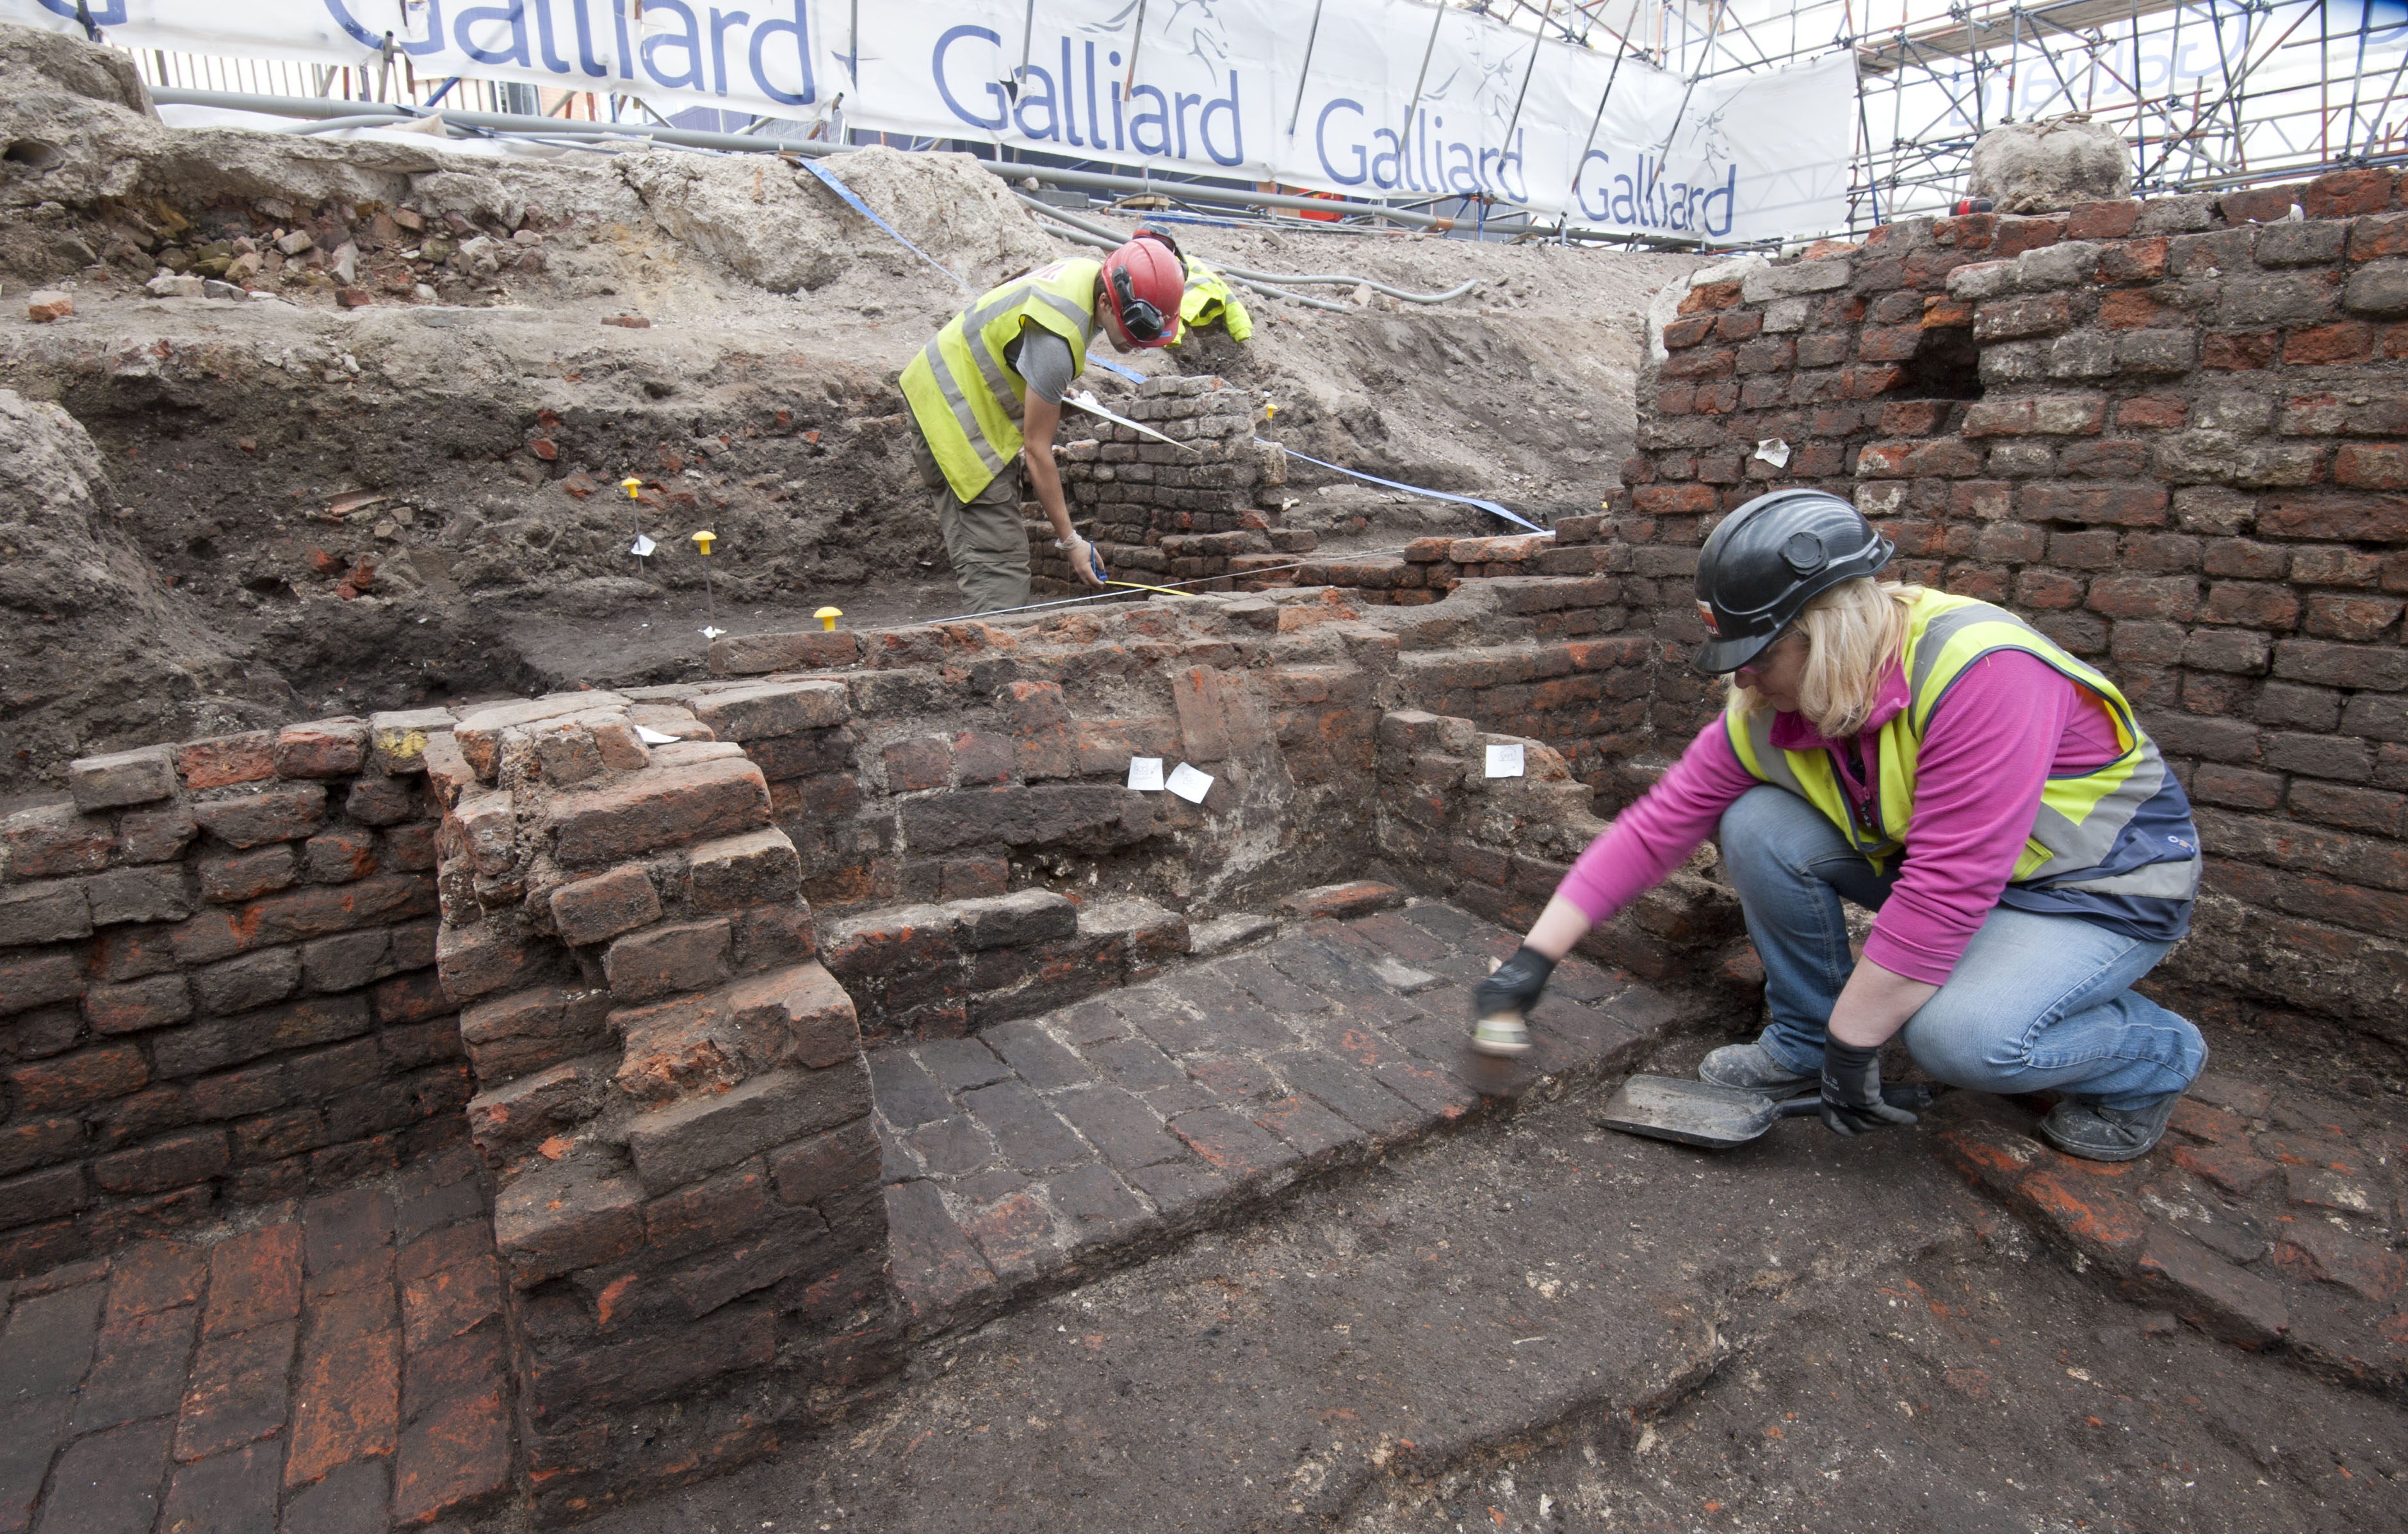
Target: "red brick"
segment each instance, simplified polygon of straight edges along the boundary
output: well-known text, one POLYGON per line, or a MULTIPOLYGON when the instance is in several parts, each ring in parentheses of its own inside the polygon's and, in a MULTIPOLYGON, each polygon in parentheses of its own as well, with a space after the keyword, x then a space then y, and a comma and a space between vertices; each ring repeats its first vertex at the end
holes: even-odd
POLYGON ((1670 356, 1658 368, 1659 377, 1670 379, 1702 380, 1728 379, 1735 374, 1738 353, 1731 348, 1701 349, 1684 351, 1670 356))
POLYGON ((2285 365, 2304 366, 2366 362, 2372 354, 2375 343, 2374 327, 2359 322, 2341 322, 2289 333, 2284 337, 2282 354, 2285 365))
POLYGON ((392 1515, 396 1526, 409 1527, 480 1509, 507 1496, 509 1481, 510 1432, 501 1387, 498 1383, 489 1388, 443 1399, 401 1432, 394 1468, 392 1515))
POLYGON ((2273 366, 2279 341, 2279 332, 2208 332, 2201 342, 2201 369, 2225 370, 2257 370, 2273 366))
POLYGON ((554 890, 550 898, 550 910, 561 940, 575 946, 598 942, 659 920, 662 910, 656 889, 645 868, 632 864, 554 890))
POLYGON ((347 827, 310 838, 304 846, 304 860, 311 879, 322 883, 344 883, 362 879, 375 872, 377 839, 375 833, 363 827, 347 827))
POLYGON ((2269 495, 2258 510, 2259 533, 2270 537, 2394 544, 2408 543, 2408 501, 2401 497, 2292 492, 2269 495))
MULTIPOLYGON (((322 1309, 311 1318, 311 1337, 295 1377, 295 1391, 284 1477, 287 1487, 305 1486, 347 1462, 394 1453, 399 1423, 399 1335, 392 1326, 361 1325, 358 1317, 322 1309)), ((390 1307, 390 1294, 374 1296, 380 1307, 390 1307)))
MULTIPOLYGON (((226 1335, 211 1334, 201 1345, 194 1358, 178 1425, 174 1457, 187 1464, 278 1433, 285 1426, 288 1402, 287 1379, 298 1327, 294 1321, 283 1319, 226 1335)), ((217 1312, 217 1296, 213 1292, 211 1312, 217 1312)))
POLYGON ((2101 296, 2097 315, 2098 324, 2112 330, 2141 328, 2153 323, 2165 309, 2153 294, 2145 290, 2128 289, 2109 292, 2101 296))
POLYGON ((554 829, 554 855, 566 867, 581 867, 625 861, 666 846, 751 830, 769 820, 769 796, 759 767, 740 759, 721 759, 686 767, 648 769, 603 788, 561 794, 552 802, 548 819, 554 829))
POLYGON ((387 925, 436 913, 434 881, 418 874, 388 874, 341 886, 308 888, 262 899, 236 909, 216 908, 203 910, 174 930, 174 950, 184 964, 204 964, 262 948, 370 926, 387 925))
POLYGON ((2329 172, 2314 179, 2300 190, 2299 201, 2307 219, 2334 219, 2381 212, 2391 205, 2394 175, 2389 169, 2368 169, 2329 172))
POLYGON ((2000 216, 1995 228, 1992 248, 1997 257, 2005 258, 2057 243, 2064 237, 2069 220, 2066 214, 2049 214, 2034 217, 2000 216))
POLYGON ((685 991, 698 991, 715 984, 726 975, 731 938, 730 924, 722 917, 710 921, 659 925, 619 939, 605 952, 604 968, 613 998, 624 1001, 640 1001, 685 991))
MULTIPOLYGON (((149 1082, 149 1068, 138 1047, 116 1043, 15 1067, 7 1073, 14 1112, 28 1115, 41 1114, 55 1109, 75 1108, 136 1092, 149 1082)), ((5 979, 7 971, 0 968, 0 979, 5 979)))
POLYGON ((270 779, 277 775, 273 757, 274 733, 256 731, 191 742, 175 748, 176 765, 190 789, 204 790, 270 779))
POLYGON ((2187 417, 2188 402, 2179 396, 2164 395, 2143 395, 2125 399, 2118 407, 2115 419, 2119 429, 2175 429, 2184 425, 2187 417))
POLYGON ((302 1229, 296 1223, 263 1226, 223 1241, 209 1250, 210 1287, 203 1331, 209 1337, 222 1337, 298 1316, 302 1291, 302 1229))
POLYGON ((2386 490, 2408 489, 2408 445, 2344 443, 2337 449, 2333 463, 2333 478, 2339 483, 2355 487, 2386 490))
POLYGON ((2346 250, 2347 258, 2354 262, 2386 256, 2408 254, 2408 215, 2393 213, 2360 218, 2352 224, 2346 250))
POLYGON ((185 1020, 192 1015, 192 1002, 185 982, 181 976, 165 975, 113 986, 93 987, 86 992, 82 1001, 85 1019, 96 1034, 114 1035, 148 1030, 185 1020))
POLYGON ((2236 1197, 2247 1197, 2282 1173, 2279 1166, 2253 1154, 2244 1143, 2226 1146, 2174 1145, 2168 1153, 2174 1164, 2236 1197))
POLYGON ((1712 315, 1699 315, 1674 320, 1663 326, 1661 336, 1664 346, 1670 351, 1686 350, 1697 346, 1713 333, 1715 321, 1712 315))
POLYGON ((2130 234, 2138 220, 2142 206, 2136 201, 2119 200, 2085 203, 2076 206, 2066 214, 2065 237, 2075 240, 2097 240, 2120 239, 2130 234))
POLYGON ((2321 592, 2309 595, 2303 631, 2318 638, 2360 642, 2377 639, 2397 622, 2402 609, 2402 599, 2321 592))
POLYGON ((326 813, 326 789, 319 783, 294 783, 239 797, 205 802, 193 806, 194 816, 204 830, 238 850, 305 838, 321 827, 326 813))
POLYGON ((951 787, 953 758, 952 747, 944 737, 931 737, 887 745, 882 754, 891 794, 951 787))
POLYGON ((2285 1226, 2274 1250, 2275 1262, 2315 1280, 2344 1287, 2371 1303, 2383 1304, 2399 1295, 2408 1266, 2401 1257, 2316 1221, 2296 1221, 2285 1226))
POLYGON ((2168 493, 2161 485, 2103 486, 2032 483, 2020 490, 2020 513, 2028 520, 2048 520, 2135 526, 2159 526, 2165 523, 2168 493))
POLYGON ((174 1136, 99 1158, 93 1165, 94 1183, 109 1193, 135 1195, 160 1192, 204 1182, 224 1171, 232 1160, 225 1135, 222 1130, 207 1130, 174 1136))
POLYGON ((330 779, 349 776, 358 771, 366 760, 369 728, 363 720, 339 719, 287 725, 279 732, 271 753, 278 776, 292 779, 330 779))
POLYGON ((153 1313, 199 1302, 208 1271, 208 1256, 204 1250, 175 1240, 145 1240, 119 1252, 112 1262, 107 1314, 111 1320, 153 1313))
POLYGON ((2277 1289, 2269 1283, 2229 1263, 2195 1240, 2159 1226, 2152 1229, 2134 1267, 2141 1282, 2171 1300, 2178 1314, 2210 1334, 2249 1348, 2275 1340, 2289 1326, 2289 1316, 2277 1289))
POLYGON ((1705 310, 1717 310, 1729 308, 1741 301, 1742 286, 1736 282, 1705 284, 1693 287, 1679 300, 1678 312, 1684 316, 1705 310))

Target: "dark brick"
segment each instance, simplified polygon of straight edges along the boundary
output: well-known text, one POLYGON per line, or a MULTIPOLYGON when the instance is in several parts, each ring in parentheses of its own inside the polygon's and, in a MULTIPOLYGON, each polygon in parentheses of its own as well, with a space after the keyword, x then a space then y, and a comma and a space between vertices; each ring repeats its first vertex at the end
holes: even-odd
POLYGON ((68 1397, 87 1373, 97 1339, 105 1290, 98 1283, 91 1283, 20 1299, 9 1313, 7 1330, 0 1334, 0 1393, 12 1412, 39 1399, 68 1397))
POLYGON ((84 1016, 94 1033, 106 1036, 142 1031, 186 1020, 193 1014, 193 1001, 182 976, 163 975, 113 986, 95 986, 86 992, 82 1001, 84 1016))
POLYGON ((2140 1281, 2170 1300, 2179 1314, 2211 1335, 2253 1348, 2276 1340, 2291 1323, 2276 1286, 2231 1264, 2194 1240, 2160 1226, 2152 1229, 2133 1266, 2140 1281))
POLYGON ((1170 1121, 1170 1130, 1192 1146, 1207 1164, 1225 1176, 1241 1180, 1260 1179, 1297 1161, 1297 1152, 1239 1113, 1227 1108, 1209 1107, 1179 1115, 1170 1121))
POLYGON ((499 1383, 486 1388, 452 1396, 411 1422, 401 1433, 395 1462, 392 1518, 396 1525, 410 1526, 497 1504, 509 1491, 511 1426, 499 1383))
POLYGON ((313 1305, 308 1334, 297 1369, 285 1474, 287 1487, 306 1486, 348 1463, 394 1454, 398 1428, 400 1380, 399 1334, 392 1319, 393 1295, 389 1284, 332 1297, 313 1305))
POLYGON ((288 1499, 280 1528, 284 1534, 385 1534, 390 1526, 388 1468, 380 1461, 358 1461, 338 1467, 316 1484, 296 1492, 288 1499))
POLYGON ((995 1276, 975 1245, 964 1235, 948 1213, 935 1183, 916 1180, 896 1183, 886 1194, 894 1284, 912 1318, 924 1321, 947 1315, 963 1298, 993 1284, 995 1276))
POLYGON ((179 1135, 99 1158, 93 1165, 94 1183, 107 1192, 121 1194, 156 1193, 202 1182, 224 1172, 232 1160, 224 1131, 209 1130, 179 1135))
POLYGON ((104 1326, 97 1337, 92 1368, 78 1395, 72 1430, 80 1434, 175 1412, 182 1397, 187 1363, 192 1354, 199 1311, 190 1304, 175 1309, 125 1316, 104 1326))
POLYGON ((1186 1153, 1180 1141, 1168 1133, 1154 1113, 1129 1093, 1113 1087, 1097 1087, 1090 1090, 1068 1092, 1054 1100, 1054 1108, 1101 1151, 1114 1166, 1128 1169, 1180 1158, 1186 1153))
MULTIPOLYGON (((947 1094, 915 1059, 916 1051, 890 1049, 874 1052, 868 1058, 874 1083, 874 1093, 879 1111, 891 1123, 907 1129, 943 1117, 953 1111, 947 1094)), ((986 1057, 996 1075, 989 1079, 999 1079, 1006 1071, 990 1053, 986 1057)))
POLYGON ((287 1426, 287 1380, 298 1330, 298 1323, 288 1319, 204 1340, 197 1351, 176 1429, 175 1458, 181 1463, 196 1461, 279 1433, 287 1426))
POLYGON ((210 1292, 203 1326, 206 1336, 217 1339, 298 1316, 302 1293, 302 1229, 296 1223, 263 1226, 217 1243, 209 1252, 210 1292))
POLYGON ((1022 1082, 1008 1081, 964 1093, 963 1102, 994 1135, 1003 1154, 1023 1170, 1039 1172, 1064 1168, 1088 1157, 1087 1149, 1041 1099, 1022 1082))
MULTIPOLYGON (((160 1526, 178 1534, 262 1534, 275 1527, 282 1455, 281 1442, 272 1441, 253 1444, 174 1469, 160 1526)), ((381 1523, 375 1534, 384 1534, 381 1523)))
POLYGON ((307 1292, 313 1297, 346 1292, 391 1279, 394 1230, 390 1195, 381 1188, 361 1188, 313 1199, 304 1208, 304 1266, 307 1292))
POLYGON ((299 882, 300 865, 296 851, 291 843, 277 843, 250 852, 200 860, 197 866, 203 898, 215 903, 241 903, 291 886, 299 882))
POLYGON ((1041 1026, 1033 1022, 1015 1022, 986 1031, 983 1040, 1000 1054, 1024 1082, 1042 1091, 1085 1084, 1093 1080, 1092 1074, 1078 1057, 1052 1038, 1041 1026))
POLYGON ((655 1195, 768 1149, 857 1118, 870 1107, 867 1072, 846 1064, 818 1071, 778 1070, 756 1077, 719 1096, 683 1101, 638 1116, 629 1125, 629 1151, 646 1191, 655 1195))
POLYGON ((111 1323, 198 1303, 208 1268, 205 1250, 169 1240, 137 1242, 117 1254, 112 1263, 106 1315, 111 1323))
POLYGON ((133 1424, 79 1440, 67 1448, 51 1472, 50 1490, 42 1509, 41 1534, 112 1534, 121 1530, 149 1530, 157 1520, 168 1469, 169 1421, 161 1420, 133 1424))
POLYGON ((313 834, 325 821, 326 788, 316 784, 294 783, 237 798, 211 801, 194 805, 192 811, 202 829, 230 846, 241 851, 273 842, 296 840, 313 834))

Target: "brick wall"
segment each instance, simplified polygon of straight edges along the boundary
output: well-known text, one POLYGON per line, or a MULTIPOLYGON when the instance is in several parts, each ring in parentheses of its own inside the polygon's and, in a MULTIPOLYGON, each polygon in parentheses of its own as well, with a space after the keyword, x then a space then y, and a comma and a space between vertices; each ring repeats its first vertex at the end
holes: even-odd
POLYGON ((72 767, 73 801, 16 813, 0 822, 0 1275, 30 1273, 138 1236, 214 1218, 227 1206, 280 1199, 347 1183, 457 1135, 467 1087, 452 1011, 435 976, 434 816, 419 757, 428 726, 449 715, 390 714, 323 722, 81 761, 72 767))
MULTIPOLYGON (((1284 451, 1254 441, 1263 416, 1257 396, 1214 377, 1167 376, 1147 380, 1117 411, 1154 429, 1159 437, 1072 411, 1066 420, 1059 466, 1074 525, 1095 542, 1114 579, 1193 582, 1196 590, 1257 590, 1297 585, 1297 559, 1317 544, 1314 533, 1279 526, 1286 466, 1284 451)), ((1028 527, 1037 591, 1041 597, 1084 591, 1054 544, 1051 525, 1032 523, 1028 527)))
POLYGON ((2399 1043, 2408 975, 2408 661, 2400 624, 2408 581, 2408 222, 2391 172, 2365 171, 2247 193, 2083 206, 2062 215, 1914 220, 1778 263, 1744 261, 1703 271, 1659 310, 1661 354, 1642 383, 1639 447, 1611 508, 1610 533, 1634 569, 1663 578, 1652 604, 1627 580, 1624 601, 1658 646, 1651 709, 1655 756, 1674 753, 1715 701, 1681 661, 1698 635, 1686 577, 1715 516, 1772 487, 1807 483, 1850 497, 1899 544, 1899 575, 2005 605, 2118 679, 2194 796, 2211 865, 2197 935, 2159 973, 2199 1007, 2321 1013, 2399 1043))

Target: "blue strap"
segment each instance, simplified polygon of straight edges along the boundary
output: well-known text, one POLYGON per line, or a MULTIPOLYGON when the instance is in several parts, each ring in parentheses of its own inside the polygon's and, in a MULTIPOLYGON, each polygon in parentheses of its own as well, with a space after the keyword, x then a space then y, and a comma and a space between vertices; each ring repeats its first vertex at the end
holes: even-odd
POLYGON ((1100 366, 1119 376, 1135 382, 1142 383, 1147 376, 1136 370, 1110 360, 1090 351, 1087 360, 1092 365, 1100 366))
POLYGON ((872 209, 843 182, 816 160, 809 157, 799 157, 800 167, 810 173, 852 208, 916 255, 941 272, 966 292, 976 293, 976 289, 903 236, 872 209))
POLYGON ((1256 445, 1283 447, 1288 455, 1301 461, 1383 487, 1437 500, 1468 505, 1487 511, 1536 533, 1546 532, 1542 527, 1490 500, 1442 492, 1384 479, 1310 457, 1290 447, 1256 437, 1256 445))

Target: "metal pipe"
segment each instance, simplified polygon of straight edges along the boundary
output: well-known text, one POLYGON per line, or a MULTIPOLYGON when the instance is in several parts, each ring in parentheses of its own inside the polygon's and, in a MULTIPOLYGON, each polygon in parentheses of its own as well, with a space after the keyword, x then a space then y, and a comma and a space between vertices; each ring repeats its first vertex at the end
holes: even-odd
POLYGON ((1398 148, 1400 168, 1404 164, 1405 148, 1410 140, 1426 77, 1427 66, 1434 53, 1435 42, 1447 9, 1444 0, 1435 0, 1433 24, 1404 122, 1398 148))
MULTIPOLYGON (((977 161, 982 167, 1008 181, 1027 179, 1084 190, 1175 195, 1184 200, 1238 208, 1267 207, 1322 212, 1353 212, 1379 216, 1419 229, 1442 233, 1455 228, 1455 220, 1394 210, 1373 204, 1300 197, 1185 182, 1168 182, 1031 165, 977 161)), ((682 147, 745 152, 780 152, 816 157, 851 151, 849 147, 821 141, 580 122, 475 111, 446 110, 446 122, 553 139, 578 138, 644 139, 682 147)), ((152 91, 153 101, 165 105, 189 105, 295 117, 363 116, 357 103, 236 93, 163 89, 152 91)), ((394 105, 378 121, 399 123, 419 120, 423 112, 394 105)))
MULTIPOLYGON (((1214 270, 1253 282, 1290 285, 1360 285, 1406 301, 1427 304, 1442 303, 1465 295, 1479 284, 1470 280, 1441 294, 1419 294, 1383 284, 1374 280, 1346 273, 1295 275, 1268 273, 1217 264, 1214 270)), ((1034 211, 1117 247, 1130 237, 1122 232, 1019 193, 1019 199, 1034 211)))
POLYGON ((1307 49, 1299 71, 1298 87, 1287 130, 1288 136, 1293 137, 1300 112, 1301 104, 1309 77, 1310 68, 1317 40, 1317 32, 1323 7, 1323 0, 1315 0, 1314 11, 1309 30, 1307 49))

